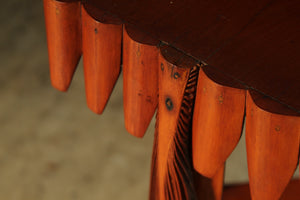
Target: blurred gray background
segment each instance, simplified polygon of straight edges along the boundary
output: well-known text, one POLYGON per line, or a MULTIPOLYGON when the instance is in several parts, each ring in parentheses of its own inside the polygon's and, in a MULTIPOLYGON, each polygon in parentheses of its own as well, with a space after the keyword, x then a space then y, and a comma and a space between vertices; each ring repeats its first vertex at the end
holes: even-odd
MULTIPOLYGON (((100 116, 93 113, 86 106, 85 99, 82 63, 79 65, 69 91, 65 93, 59 92, 51 87, 49 78, 47 50, 42 0, 10 0, 1 2, 0 13, 0 58, 1 62, 0 85, 0 199, 11 200, 96 200, 103 199, 110 200, 114 199, 121 200, 143 200, 148 198, 151 156, 154 127, 153 119, 144 139, 135 138, 127 133, 124 127, 122 97, 122 74, 120 77, 104 113, 100 116)), ((244 136, 241 141, 227 162, 225 179, 226 183, 247 182, 247 169, 244 136)))

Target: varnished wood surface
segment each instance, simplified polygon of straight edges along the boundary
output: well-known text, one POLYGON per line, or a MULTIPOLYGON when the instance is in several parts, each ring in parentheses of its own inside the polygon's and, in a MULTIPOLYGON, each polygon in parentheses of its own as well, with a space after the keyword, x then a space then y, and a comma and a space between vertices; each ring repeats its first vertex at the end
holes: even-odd
POLYGON ((44 0, 44 10, 47 35, 48 52, 49 58, 50 76, 53 87, 61 91, 66 91, 69 87, 79 60, 81 56, 82 49, 81 34, 81 17, 80 19, 81 11, 80 13, 81 6, 79 1, 69 2, 61 2, 53 0, 44 0))
POLYGON ((158 61, 159 50, 156 46, 143 44, 140 43, 131 39, 127 32, 126 27, 123 31, 123 96, 124 110, 125 126, 128 132, 137 137, 143 137, 153 116, 157 106, 158 98, 158 70, 159 66, 158 61))
POLYGON ((104 24, 94 19, 86 13, 85 9, 82 5, 82 9, 83 49, 83 58, 84 68, 85 84, 87 104, 90 109, 96 113, 101 114, 103 111, 109 98, 120 73, 121 54, 122 34, 122 25, 116 24, 104 24))
POLYGON ((199 73, 193 119, 193 139, 192 143, 193 155, 193 164, 195 169, 204 176, 213 177, 224 164, 226 160, 238 143, 242 132, 245 106, 246 94, 245 90, 227 87, 217 84, 208 78, 202 68, 199 73))
MULTIPOLYGON (((211 199, 220 200, 222 197, 223 186, 224 168, 221 166, 214 176, 210 178, 205 177, 196 172, 192 165, 191 147, 192 137, 192 117, 199 67, 195 66, 191 68, 178 67, 167 60, 160 53, 159 60, 160 65, 159 72, 159 98, 158 111, 156 121, 156 130, 154 142, 151 178, 150 197, 151 200, 170 200, 175 199, 182 200, 205 199, 211 199)), ((171 57, 176 57, 176 52, 174 51, 171 57)))
POLYGON ((176 198, 181 200, 188 199, 196 199, 196 193, 193 182, 193 171, 190 147, 191 139, 191 123, 194 100, 196 83, 197 79, 192 79, 198 75, 197 69, 180 68, 170 63, 160 55, 159 60, 160 65, 159 72, 159 90, 158 113, 158 119, 157 132, 155 137, 156 149, 156 154, 152 155, 156 164, 152 165, 155 169, 155 184, 152 183, 152 186, 157 187, 155 194, 152 194, 151 199, 170 200, 176 198))
POLYGON ((234 77, 244 82, 248 85, 293 107, 299 111, 300 109, 300 62, 299 58, 300 52, 300 42, 299 38, 300 32, 300 2, 296 0, 280 0, 274 1, 243 30, 227 45, 206 61, 207 62, 229 73, 234 77))
POLYGON ((279 199, 281 195, 284 191, 296 169, 299 156, 300 128, 300 119, 299 117, 274 114, 261 109, 257 106, 248 92, 247 94, 246 107, 246 139, 247 157, 249 181, 251 195, 253 200, 260 199, 268 200, 279 199))
POLYGON ((197 172, 196 171, 194 172, 195 186, 197 193, 197 200, 222 200, 223 198, 223 194, 224 174, 224 166, 223 166, 219 168, 219 169, 213 177, 209 178, 203 176, 197 172))
MULTIPOLYGON (((223 200, 251 200, 251 198, 249 186, 248 184, 244 184, 242 185, 231 185, 225 186, 223 193, 223 200)), ((281 200, 298 200, 300 196, 300 189, 299 191, 300 185, 300 181, 298 180, 292 180, 288 185, 286 189, 283 193, 280 199, 281 200)))
MULTIPOLYGON (((124 23, 128 23, 156 39, 163 41, 180 49, 189 55, 212 66, 221 73, 226 74, 246 86, 272 97, 276 101, 288 106, 298 114, 300 113, 300 83, 299 76, 300 72, 298 55, 300 51, 300 42, 298 38, 300 32, 299 17, 300 2, 296 0, 287 1, 283 0, 248 0, 244 1, 230 0, 225 2, 220 0, 211 1, 197 0, 184 1, 166 0, 132 1, 127 0, 111 1, 89 0, 87 4, 91 15, 97 18, 96 8, 119 18, 124 23)), ((281 112, 280 107, 276 112, 281 112)))
MULTIPOLYGON (((223 182, 224 162, 230 154, 239 140, 243 119, 245 103, 245 93, 248 89, 246 112, 247 110, 247 146, 250 188, 253 199, 278 199, 287 185, 298 160, 299 146, 299 118, 285 115, 295 115, 299 114, 294 104, 288 104, 275 97, 265 93, 247 84, 237 77, 243 73, 248 73, 249 77, 260 77, 257 83, 263 82, 268 83, 268 88, 273 88, 272 84, 258 75, 254 76, 251 72, 260 73, 269 73, 267 69, 251 70, 246 66, 257 67, 245 64, 245 72, 238 73, 242 68, 232 64, 228 69, 234 69, 235 76, 227 71, 215 66, 213 57, 218 61, 223 57, 219 53, 237 40, 237 47, 243 46, 247 50, 251 50, 253 44, 261 45, 263 43, 252 43, 248 49, 246 40, 238 38, 246 31, 245 35, 251 40, 252 35, 248 28, 254 23, 254 33, 257 26, 267 22, 255 21, 263 13, 269 18, 268 8, 277 4, 272 2, 265 7, 237 34, 232 33, 234 38, 215 41, 222 47, 214 51, 208 48, 200 54, 209 53, 206 59, 202 59, 189 53, 174 42, 160 41, 164 36, 166 24, 160 28, 163 33, 154 37, 154 33, 146 32, 142 29, 112 13, 86 3, 82 7, 81 16, 78 11, 75 17, 69 12, 71 8, 67 7, 59 11, 64 11, 63 18, 51 22, 52 18, 46 13, 47 28, 55 33, 56 29, 50 26, 54 24, 65 24, 71 28, 75 28, 76 33, 58 30, 59 40, 66 39, 66 47, 61 44, 63 51, 58 51, 50 43, 49 52, 57 56, 71 55, 71 62, 75 61, 74 53, 69 54, 66 48, 81 50, 81 37, 77 40, 69 40, 68 34, 78 35, 81 31, 77 29, 82 25, 82 50, 84 55, 85 82, 88 106, 95 112, 101 114, 119 75, 122 53, 124 70, 124 101, 125 121, 127 130, 135 136, 142 137, 153 114, 158 100, 159 107, 153 155, 151 192, 150 199, 182 199, 211 198, 221 199, 223 182), (128 30, 123 32, 124 40, 122 45, 122 27, 124 23, 128 30), (203 175, 212 179, 208 179, 195 172, 194 168, 203 175), (195 114, 193 117, 194 101, 196 96, 195 114), (193 119, 193 143, 191 129, 192 125, 193 119), (158 50, 160 55, 157 63, 158 50), (246 48, 242 43, 246 41, 246 48)), ((170 15, 166 16, 163 12, 151 17, 155 25, 160 24, 170 16, 179 19, 177 15, 170 14, 184 12, 185 4, 170 1, 171 7, 174 5, 178 12, 169 8, 163 11, 170 15)), ((293 87, 297 83, 297 75, 286 76, 282 71, 276 69, 273 78, 280 81, 273 86, 281 86, 281 78, 292 78, 293 87)), ((210 41, 207 37, 203 38, 192 35, 198 32, 187 32, 188 41, 193 41, 195 46, 201 41, 210 41)), ((80 6, 80 2, 61 2, 49 0, 56 5, 49 10, 54 14, 55 9, 57 15, 57 5, 70 6, 75 5, 80 6)), ((76 65, 70 65, 62 80, 69 84, 76 65)), ((180 22, 174 24, 179 31, 174 30, 166 35, 175 35, 180 33, 180 22)), ((147 14, 150 18, 150 11, 145 9, 144 16, 133 16, 144 18, 143 25, 147 22, 147 14)), ((257 8, 250 7, 247 12, 238 14, 246 17, 257 8)), ((132 8, 129 15, 137 15, 140 11, 132 8)), ((264 55, 259 55, 254 64, 259 64, 264 55)), ((210 31, 207 36, 218 37, 215 33, 210 31)), ((65 70, 60 60, 58 70, 65 70)), ((113 2, 113 9, 119 6, 119 2, 113 2)), ((128 7, 136 5, 148 5, 134 2, 128 7)), ((48 38, 56 39, 48 32, 48 38)), ((227 54, 224 60, 229 59, 231 55, 227 54)), ((161 7, 156 7, 156 11, 160 11, 161 7)), ((52 62, 57 60, 50 56, 52 62)), ((231 4, 233 8, 239 4, 231 4)), ((266 79, 273 75, 267 74, 266 79)), ((235 26, 241 26, 240 21, 235 26)), ((236 31, 232 27, 229 31, 236 31)), ((273 48, 269 56, 274 53, 273 48)), ((194 15, 188 12, 187 16, 194 15)), ((269 64, 263 62, 265 67, 269 64)), ((169 27, 168 32, 174 27, 169 27)), ((290 100, 288 95, 285 100, 290 100)), ((221 37, 227 37, 225 33, 221 37)), ((237 54, 241 52, 235 49, 237 54)))

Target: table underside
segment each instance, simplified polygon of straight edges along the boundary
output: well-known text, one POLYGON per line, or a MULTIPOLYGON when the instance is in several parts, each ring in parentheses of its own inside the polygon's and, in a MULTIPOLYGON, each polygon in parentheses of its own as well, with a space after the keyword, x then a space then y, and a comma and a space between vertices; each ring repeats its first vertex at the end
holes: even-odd
MULTIPOLYGON (((235 0, 225 1, 221 0, 209 1, 190 0, 185 1, 167 0, 153 0, 143 1, 121 0, 111 1, 89 0, 86 4, 86 8, 92 16, 101 21, 104 12, 120 19, 122 23, 132 26, 157 40, 162 41, 176 48, 200 61, 206 63, 221 73, 225 74, 241 83, 247 88, 251 88, 262 93, 287 106, 299 113, 300 109, 300 62, 299 58, 300 50, 300 42, 299 38, 300 32, 300 2, 296 0, 287 1, 283 0, 249 0, 243 1, 235 0)), ((230 82, 221 80, 214 81, 231 86, 230 82)))
MULTIPOLYGON (((297 57, 300 52, 300 44, 298 38, 300 31, 300 4, 297 0, 285 1, 281 0, 241 1, 206 1, 202 0, 178 1, 153 0, 145 1, 131 1, 127 0, 111 1, 90 0, 86 1, 68 1, 44 0, 51 79, 52 85, 59 90, 66 92, 70 84, 79 59, 83 55, 86 97, 88 107, 97 114, 102 113, 118 78, 122 65, 123 73, 123 92, 125 125, 128 132, 137 137, 143 137, 151 119, 157 109, 152 163, 150 199, 222 199, 225 161, 239 142, 244 122, 246 122, 246 141, 250 191, 252 199, 263 199, 296 198, 300 196, 295 188, 299 187, 299 181, 290 181, 298 162, 300 141, 300 105, 298 100, 300 96, 299 61, 297 57)), ((237 188, 237 194, 249 195, 248 185, 237 188)), ((230 188, 225 188, 223 197, 233 198, 230 188)))

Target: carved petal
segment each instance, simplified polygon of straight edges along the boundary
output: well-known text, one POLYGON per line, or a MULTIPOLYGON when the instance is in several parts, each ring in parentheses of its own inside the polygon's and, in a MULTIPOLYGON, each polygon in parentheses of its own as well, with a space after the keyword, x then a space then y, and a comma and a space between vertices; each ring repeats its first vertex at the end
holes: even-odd
POLYGON ((101 114, 103 111, 109 98, 120 72, 121 47, 122 31, 122 25, 108 24, 101 23, 93 19, 85 10, 82 5, 82 8, 83 46, 84 71, 86 95, 87 103, 89 108, 96 113, 101 114))
POLYGON ((137 137, 143 137, 156 109, 158 100, 158 57, 159 51, 156 46, 148 45, 139 43, 131 39, 124 27, 123 36, 123 95, 124 105, 125 125, 128 132, 137 137))
POLYGON ((47 34, 48 51, 49 57, 50 72, 51 82, 53 87, 61 91, 66 91, 70 84, 75 70, 78 62, 81 56, 81 29, 80 6, 80 1, 66 2, 61 2, 54 0, 44 0, 44 7, 45 19, 47 34))
POLYGON ((299 148, 300 130, 300 119, 299 117, 274 114, 263 110, 256 105, 248 91, 247 96, 247 104, 246 108, 247 112, 246 119, 246 141, 250 189, 252 198, 253 200, 260 199, 268 200, 279 199, 289 182, 294 172, 297 164, 299 148))
POLYGON ((193 161, 194 167, 200 174, 212 178, 216 173, 224 164, 227 158, 234 149, 238 142, 242 131, 245 102, 245 90, 232 88, 219 85, 208 78, 201 68, 199 74, 193 121, 193 161))

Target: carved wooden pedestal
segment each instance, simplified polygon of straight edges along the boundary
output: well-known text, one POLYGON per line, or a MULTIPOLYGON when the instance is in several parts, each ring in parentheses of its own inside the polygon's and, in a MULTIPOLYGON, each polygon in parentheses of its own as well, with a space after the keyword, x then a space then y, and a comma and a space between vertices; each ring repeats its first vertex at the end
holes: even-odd
MULTIPOLYGON (((258 199, 270 200, 279 199, 300 199, 299 180, 290 181, 299 160, 300 119, 298 110, 252 87, 172 45, 169 41, 164 42, 141 30, 132 23, 124 21, 114 13, 99 9, 97 1, 83 2, 72 0, 66 1, 44 0, 44 4, 48 43, 51 81, 54 87, 65 92, 68 88, 79 59, 83 52, 87 105, 95 113, 102 114, 119 74, 122 63, 124 80, 124 112, 126 128, 129 133, 137 137, 143 137, 151 119, 156 111, 156 129, 154 137, 150 191, 150 200, 186 200, 205 199, 209 200, 234 199, 258 199), (225 162, 239 141, 244 121, 246 121, 246 136, 249 179, 249 186, 223 186, 225 162)), ((140 24, 139 18, 135 19, 133 3, 128 12, 127 20, 140 24)), ((120 5, 126 6, 126 0, 110 5, 109 1, 104 1, 103 5, 117 10, 120 5)), ((287 98, 287 103, 293 101, 287 98)))

